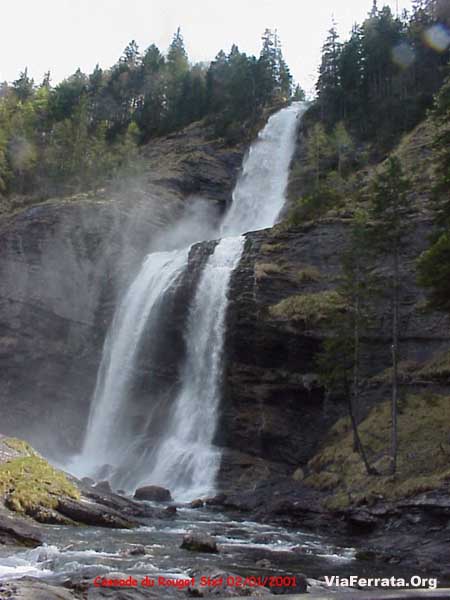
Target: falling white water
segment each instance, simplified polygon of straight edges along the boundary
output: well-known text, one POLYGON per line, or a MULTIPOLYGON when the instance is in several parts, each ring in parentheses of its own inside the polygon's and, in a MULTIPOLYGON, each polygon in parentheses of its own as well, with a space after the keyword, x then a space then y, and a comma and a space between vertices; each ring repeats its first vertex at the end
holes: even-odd
POLYGON ((120 305, 105 343, 83 450, 68 468, 77 474, 94 474, 105 463, 127 471, 127 486, 151 483, 168 486, 176 499, 190 498, 213 492, 221 454, 213 443, 216 432, 221 395, 222 361, 229 287, 231 276, 242 255, 245 239, 241 233, 273 226, 284 204, 290 162, 294 151, 297 120, 304 107, 298 102, 272 116, 248 152, 233 195, 233 204, 224 219, 220 232, 222 238, 206 263, 192 301, 185 330, 186 356, 180 375, 181 385, 172 405, 169 419, 158 440, 150 441, 157 447, 142 453, 142 446, 135 440, 127 418, 128 396, 141 339, 145 328, 150 336, 157 325, 159 312, 167 293, 174 285, 187 265, 189 249, 149 255, 120 305))
POLYGON ((224 220, 221 230, 222 236, 237 235, 250 231, 254 231, 273 226, 276 222, 285 201, 285 191, 287 186, 289 174, 289 167, 295 147, 295 136, 299 115, 305 111, 305 103, 294 103, 274 114, 269 120, 266 126, 260 133, 257 139, 251 146, 243 165, 243 172, 236 185, 233 195, 233 202, 224 220))
POLYGON ((252 146, 244 162, 242 174, 237 183, 233 196, 233 203, 223 222, 221 230, 222 235, 240 237, 223 237, 210 257, 202 274, 190 312, 186 334, 187 342, 187 355, 182 378, 183 385, 174 405, 167 434, 157 453, 154 466, 141 483, 152 482, 169 487, 176 498, 182 500, 214 492, 214 485, 220 462, 220 451, 213 443, 217 425, 221 394, 222 358, 225 336, 225 320, 228 301, 227 294, 231 276, 242 255, 245 239, 241 234, 247 231, 270 227, 275 223, 284 204, 290 163, 294 151, 297 120, 302 105, 297 103, 275 114, 252 146))
POLYGON ((244 237, 225 238, 217 247, 205 266, 191 307, 186 330, 187 355, 182 374, 183 385, 174 406, 166 436, 157 453, 154 469, 148 474, 146 479, 169 487, 179 500, 193 498, 212 489, 220 457, 218 450, 213 445, 220 393, 222 357, 228 289, 230 277, 240 257, 244 242, 244 237))
POLYGON ((106 339, 98 375, 82 453, 72 461, 71 470, 79 474, 94 474, 96 470, 106 464, 117 465, 126 451, 130 439, 125 416, 127 405, 126 401, 137 353, 144 329, 150 320, 157 321, 159 310, 162 306, 165 294, 174 284, 187 265, 189 248, 177 251, 153 253, 148 255, 136 277, 122 300, 116 313, 106 339))

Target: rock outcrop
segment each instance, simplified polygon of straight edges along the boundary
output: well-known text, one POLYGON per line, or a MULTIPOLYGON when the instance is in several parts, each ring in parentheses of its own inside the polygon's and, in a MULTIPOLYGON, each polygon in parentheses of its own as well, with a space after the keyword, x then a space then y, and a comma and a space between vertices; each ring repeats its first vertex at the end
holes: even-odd
POLYGON ((199 532, 190 532, 184 536, 180 548, 196 552, 213 553, 218 553, 218 548, 215 539, 211 536, 205 533, 199 532))
POLYGON ((99 489, 83 483, 53 467, 26 443, 15 438, 0 436, 0 544, 14 544, 34 547, 43 543, 43 531, 30 522, 30 518, 39 523, 65 525, 76 525, 80 524, 112 528, 128 529, 140 525, 139 519, 157 516, 161 518, 173 518, 176 514, 159 511, 141 503, 125 498, 103 488, 99 489))
MULTIPOLYGON (((285 473, 293 474, 299 466, 304 467, 315 453, 333 423, 347 411, 346 403, 327 399, 315 375, 317 356, 327 333, 323 326, 321 312, 336 284, 341 268, 339 255, 347 245, 350 220, 343 218, 328 218, 313 224, 288 228, 277 226, 273 229, 248 234, 243 257, 232 278, 227 326, 225 390, 217 441, 225 450, 221 470, 222 488, 226 490, 234 487, 251 489, 258 481, 285 473), (317 314, 296 312, 295 300, 289 310, 282 311, 288 299, 310 295, 312 305, 317 307, 317 314)), ((418 217, 402 256, 401 316, 401 358, 403 364, 423 364, 432 357, 448 349, 450 342, 450 329, 448 321, 443 315, 424 311, 425 292, 417 286, 414 268, 416 259, 426 246, 432 223, 427 217, 418 217)), ((390 365, 390 325, 388 300, 380 298, 377 302, 376 319, 367 342, 370 351, 363 368, 367 378, 384 372, 390 365)), ((374 378, 373 383, 366 386, 360 411, 361 419, 374 404, 382 399, 386 380, 374 378)), ((380 273, 387 272, 382 260, 376 265, 380 273)))
POLYGON ((137 489, 133 497, 137 500, 143 500, 161 502, 166 502, 172 500, 171 494, 169 490, 165 488, 153 485, 144 486, 137 489))
MULTIPOLYGON (((2 431, 28 440, 41 451, 60 460, 61 454, 74 452, 81 443, 100 359, 102 346, 117 300, 139 267, 145 254, 151 250, 171 249, 174 239, 190 242, 199 238, 198 231, 213 226, 231 199, 231 192, 241 164, 243 148, 227 148, 219 141, 211 140, 211 131, 204 125, 194 124, 187 129, 151 143, 143 152, 142 163, 144 171, 123 181, 116 181, 107 189, 41 203, 0 218, 0 408, 2 431), (184 215, 184 227, 177 229, 175 222, 184 215)), ((159 368, 166 356, 162 357, 152 370, 164 382, 171 378, 170 361, 167 369, 159 368)), ((167 346, 177 350, 183 343, 180 331, 170 337, 167 346)), ((147 385, 143 374, 142 386, 147 385)))

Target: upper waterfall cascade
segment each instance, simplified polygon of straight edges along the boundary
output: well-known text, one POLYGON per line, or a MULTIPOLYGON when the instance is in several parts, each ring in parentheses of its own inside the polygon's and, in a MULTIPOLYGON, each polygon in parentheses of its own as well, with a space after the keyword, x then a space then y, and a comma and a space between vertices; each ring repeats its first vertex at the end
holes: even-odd
POLYGON ((70 467, 75 473, 97 475, 101 466, 110 465, 118 471, 112 481, 129 489, 149 483, 167 486, 176 499, 187 499, 213 492, 220 461, 220 451, 214 444, 220 405, 228 291, 233 271, 239 263, 246 239, 241 234, 275 225, 284 204, 290 163, 294 150, 297 121, 304 109, 304 103, 294 103, 273 115, 249 149, 233 194, 233 201, 220 227, 220 240, 204 266, 189 308, 184 334, 186 352, 180 370, 178 390, 174 392, 167 418, 161 425, 157 439, 138 441, 127 413, 128 394, 133 382, 135 365, 143 334, 151 337, 166 296, 176 285, 188 265, 189 248, 150 254, 119 305, 104 346, 83 449, 70 467))

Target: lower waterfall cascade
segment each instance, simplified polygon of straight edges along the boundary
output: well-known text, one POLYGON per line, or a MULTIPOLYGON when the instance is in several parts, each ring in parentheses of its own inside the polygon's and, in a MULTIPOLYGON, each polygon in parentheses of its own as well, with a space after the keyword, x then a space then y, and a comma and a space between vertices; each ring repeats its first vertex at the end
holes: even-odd
POLYGON ((168 252, 155 252, 146 257, 140 270, 119 304, 105 341, 83 446, 80 454, 74 457, 66 468, 77 475, 98 477, 108 467, 107 476, 116 486, 131 490, 146 484, 163 485, 170 489, 175 500, 185 500, 214 493, 221 454, 213 442, 216 431, 220 407, 228 291, 231 277, 241 258, 245 243, 244 233, 270 227, 275 224, 284 205, 290 164, 293 155, 298 121, 305 108, 305 103, 296 102, 272 115, 247 153, 233 193, 233 201, 221 224, 217 237, 221 238, 204 265, 189 307, 184 328, 185 355, 179 370, 179 385, 172 398, 166 422, 162 424, 158 440, 137 439, 127 412, 128 393, 133 383, 137 358, 144 333, 152 339, 158 316, 167 294, 177 286, 188 266, 190 247, 168 252), (148 441, 151 449, 142 454, 142 448, 148 441))

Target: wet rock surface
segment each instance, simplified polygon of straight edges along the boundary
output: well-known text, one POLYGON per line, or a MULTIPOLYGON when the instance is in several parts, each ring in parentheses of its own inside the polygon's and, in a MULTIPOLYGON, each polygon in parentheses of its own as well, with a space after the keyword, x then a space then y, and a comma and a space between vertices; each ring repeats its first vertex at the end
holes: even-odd
POLYGON ((30 547, 35 547, 41 545, 43 541, 42 533, 38 527, 10 512, 0 506, 0 544, 30 547))
POLYGON ((183 549, 192 551, 197 552, 214 553, 218 552, 217 544, 214 538, 206 533, 191 532, 184 536, 182 543, 180 547, 183 549))
POLYGON ((160 502, 164 502, 171 501, 172 497, 170 491, 165 488, 153 485, 145 486, 136 489, 134 496, 135 500, 143 500, 160 502))
POLYGON ((49 584, 40 580, 31 578, 25 578, 19 581, 6 583, 0 582, 0 599, 5 600, 73 600, 81 597, 73 592, 62 587, 49 584))

